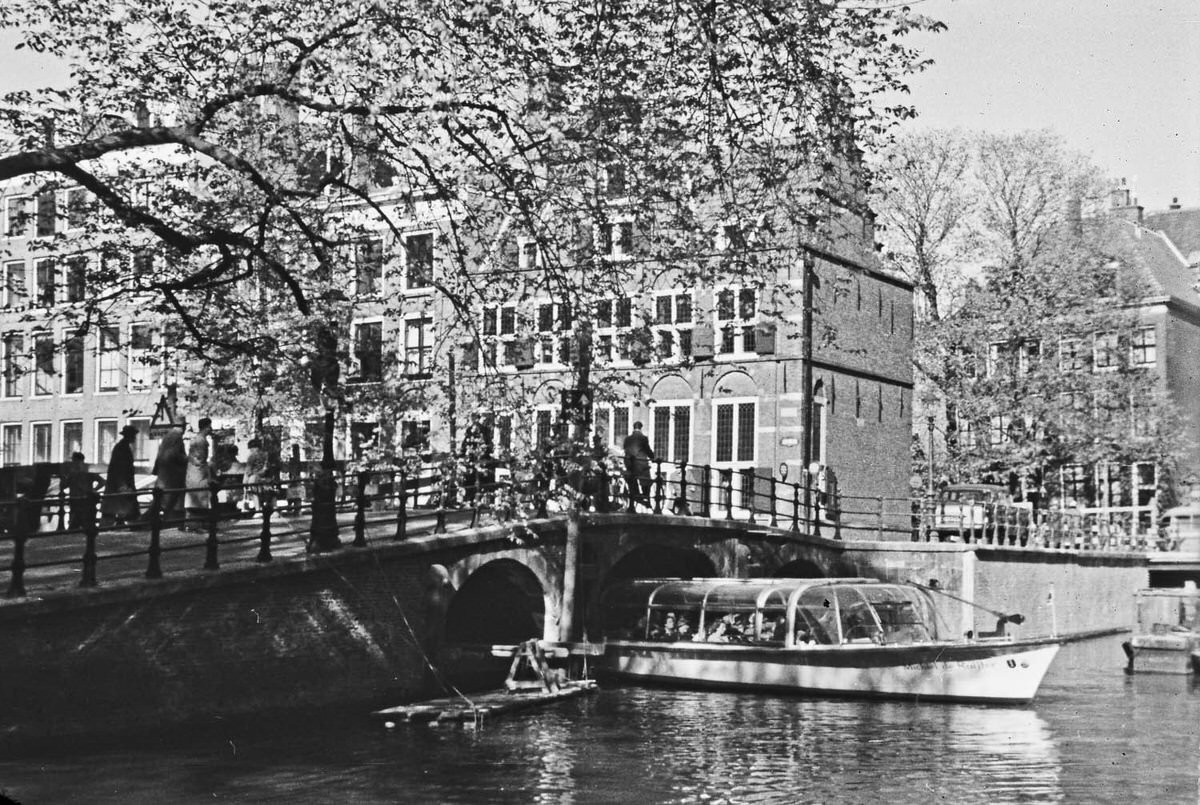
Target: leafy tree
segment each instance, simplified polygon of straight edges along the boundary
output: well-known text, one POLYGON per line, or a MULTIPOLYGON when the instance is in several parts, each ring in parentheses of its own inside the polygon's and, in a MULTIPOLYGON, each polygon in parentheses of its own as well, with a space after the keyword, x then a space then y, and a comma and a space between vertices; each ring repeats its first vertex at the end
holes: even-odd
MULTIPOLYGON (((381 233, 399 239, 414 219, 433 230, 438 264, 425 280, 457 315, 439 328, 438 376, 464 331, 478 344, 479 306, 546 297, 575 314, 560 330, 574 345, 577 399, 596 399, 591 356, 596 303, 665 269, 684 281, 717 285, 724 276, 758 288, 795 260, 802 233, 837 218, 837 209, 866 210, 859 188, 870 176, 857 156, 912 110, 887 102, 924 63, 902 37, 941 26, 892 3, 807 0, 504 4, 455 0, 431 3, 354 0, 329 9, 291 0, 270 4, 158 0, 102 6, 83 0, 37 0, 0 9, 0 26, 20 32, 24 46, 70 62, 68 85, 0 98, 0 133, 11 146, 0 162, 0 180, 25 181, 34 192, 79 187, 87 191, 79 229, 41 244, 65 253, 86 239, 105 255, 90 266, 88 303, 70 310, 84 326, 102 320, 130 299, 176 324, 175 348, 207 363, 205 384, 245 411, 244 393, 277 416, 315 404, 310 367, 327 360, 313 345, 327 334, 341 363, 355 356, 351 319, 367 308, 348 275, 363 244, 381 233), (539 254, 532 266, 515 254, 515 236, 529 237, 539 254), (629 260, 612 261, 612 239, 637 243, 629 260), (734 247, 715 251, 712 242, 728 225, 734 247)), ((356 385, 349 403, 386 421, 421 396, 445 405, 445 389, 383 366, 380 383, 356 385)), ((386 290, 370 308, 386 320, 409 308, 411 298, 386 290)), ((586 404, 567 417, 586 420, 586 404)))

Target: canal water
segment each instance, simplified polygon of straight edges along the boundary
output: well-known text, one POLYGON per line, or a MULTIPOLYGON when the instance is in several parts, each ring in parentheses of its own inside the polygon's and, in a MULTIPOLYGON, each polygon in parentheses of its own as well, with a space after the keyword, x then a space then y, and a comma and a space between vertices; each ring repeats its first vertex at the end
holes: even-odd
POLYGON ((390 732, 357 711, 327 711, 122 739, 114 745, 33 750, 0 758, 0 792, 20 803, 402 802, 423 803, 879 803, 1200 803, 1200 685, 1183 676, 1124 676, 1120 635, 1067 644, 1060 653, 1033 705, 1010 707, 858 701, 627 687, 607 687, 594 695, 524 715, 485 723, 480 727, 402 727, 390 732))

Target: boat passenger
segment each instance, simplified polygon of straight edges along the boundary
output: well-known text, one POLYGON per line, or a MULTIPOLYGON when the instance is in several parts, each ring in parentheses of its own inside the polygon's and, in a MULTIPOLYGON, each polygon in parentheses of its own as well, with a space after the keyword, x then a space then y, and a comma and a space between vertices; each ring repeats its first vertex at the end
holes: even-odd
MULTIPOLYGON (((775 641, 781 643, 785 641, 787 629, 787 616, 781 614, 775 620, 769 631, 769 640, 775 641)), ((765 634, 768 631, 764 629, 765 634)))
POLYGON ((727 620, 721 618, 710 632, 707 638, 707 642, 722 643, 726 643, 731 642, 730 626, 727 620))
POLYGON ((691 628, 686 618, 680 617, 677 623, 676 634, 674 639, 678 641, 687 641, 692 639, 693 635, 691 628))
POLYGON ((677 626, 675 613, 671 612, 666 615, 664 622, 661 627, 657 628, 651 632, 651 639, 655 640, 670 641, 676 639, 677 626))

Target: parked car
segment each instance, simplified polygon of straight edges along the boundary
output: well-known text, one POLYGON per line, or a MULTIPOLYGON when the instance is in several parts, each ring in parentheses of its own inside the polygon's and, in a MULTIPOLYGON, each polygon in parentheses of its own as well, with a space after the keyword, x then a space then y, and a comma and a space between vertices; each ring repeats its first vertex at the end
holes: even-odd
POLYGON ((1032 505, 1025 503, 1016 503, 1005 487, 991 484, 958 484, 945 487, 938 494, 934 504, 931 530, 943 541, 957 537, 1013 542, 1019 540, 1023 546, 1028 539, 1032 521, 1032 505))

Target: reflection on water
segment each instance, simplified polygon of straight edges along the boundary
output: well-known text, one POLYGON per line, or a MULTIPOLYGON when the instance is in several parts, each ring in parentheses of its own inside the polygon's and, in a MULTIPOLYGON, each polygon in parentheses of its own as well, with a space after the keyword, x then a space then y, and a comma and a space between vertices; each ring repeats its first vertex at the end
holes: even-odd
POLYGON ((1119 636, 1065 646, 1034 705, 1021 708, 819 699, 629 687, 611 689, 520 718, 487 722, 480 728, 401 728, 389 734, 357 712, 306 713, 284 722, 237 724, 132 742, 112 750, 81 749, 0 760, 0 790, 23 802, 307 802, 341 800, 360 802, 515 802, 562 803, 619 802, 888 802, 892 803, 1115 802, 1194 803, 1200 800, 1200 690, 1183 677, 1124 677, 1119 636))

